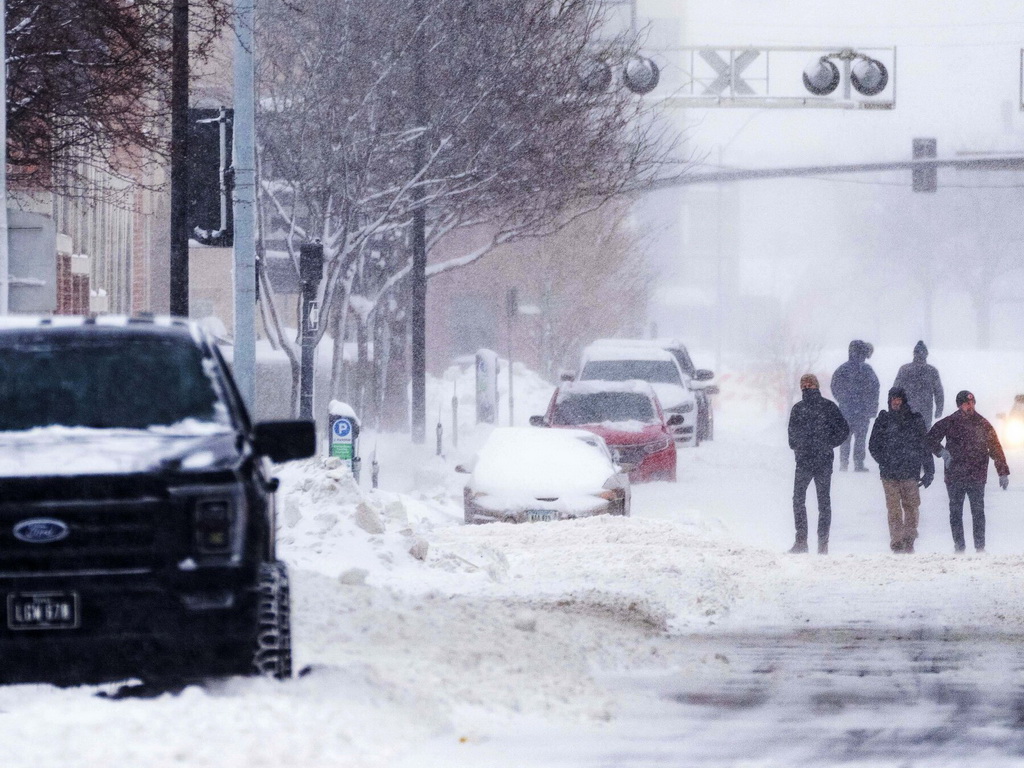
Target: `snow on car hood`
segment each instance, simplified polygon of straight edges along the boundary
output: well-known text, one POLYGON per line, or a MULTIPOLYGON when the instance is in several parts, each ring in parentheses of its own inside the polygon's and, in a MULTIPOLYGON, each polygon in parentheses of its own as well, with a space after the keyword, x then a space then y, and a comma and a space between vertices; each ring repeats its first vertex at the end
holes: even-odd
POLYGON ((470 484, 472 490, 480 493, 510 496, 552 497, 573 494, 599 494, 603 489, 603 485, 615 472, 615 468, 601 450, 585 443, 575 435, 576 431, 532 428, 500 428, 494 430, 477 456, 470 484))
POLYGON ((52 426, 17 432, 0 432, 0 478, 143 473, 164 469, 181 470, 206 470, 218 468, 238 457, 233 433, 223 425, 198 422, 185 422, 168 427, 155 427, 145 430, 123 429, 104 429, 52 426))
POLYGON ((695 403, 695 396, 693 392, 677 384, 667 383, 651 383, 651 385, 657 395, 663 409, 668 410, 679 406, 685 403, 695 403))

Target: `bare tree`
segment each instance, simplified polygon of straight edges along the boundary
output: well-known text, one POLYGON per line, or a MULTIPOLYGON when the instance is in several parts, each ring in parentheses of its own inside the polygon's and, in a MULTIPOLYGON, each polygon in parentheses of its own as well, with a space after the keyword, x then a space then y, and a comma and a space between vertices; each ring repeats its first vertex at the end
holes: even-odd
POLYGON ((1016 213, 1024 203, 1019 188, 989 184, 993 172, 988 170, 975 188, 940 187, 936 194, 923 195, 906 189, 888 193, 883 199, 873 198, 866 215, 858 216, 855 236, 879 272, 896 278, 887 291, 890 297, 904 280, 916 284, 920 292, 922 314, 921 331, 923 339, 932 339, 933 317, 944 295, 961 289, 969 295, 975 320, 977 345, 985 349, 991 344, 992 308, 1001 301, 1013 298, 1003 294, 1002 288, 1010 277, 1021 270, 1024 251, 1024 230, 1016 213))
MULTIPOLYGON (((780 321, 771 326, 767 331, 760 359, 756 363, 755 379, 765 398, 765 403, 781 413, 785 413, 799 395, 799 378, 806 373, 814 373, 819 365, 823 346, 821 342, 793 329, 790 324, 780 321)), ((819 376, 824 387, 827 383, 824 376, 819 376)))
MULTIPOLYGON (((165 154, 168 136, 162 128, 168 107, 171 50, 169 46, 172 0, 7 0, 7 119, 10 184, 27 188, 78 192, 89 187, 82 170, 90 164, 101 164, 107 171, 128 176, 146 162, 165 154)), ((191 0, 192 55, 203 57, 228 16, 227 0, 191 0)))
POLYGON ((329 329, 337 342, 344 337, 354 301, 360 307, 355 320, 362 322, 409 270, 407 258, 387 274, 366 280, 368 244, 375 237, 406 231, 414 206, 424 204, 429 225, 428 248, 459 228, 486 227, 490 235, 484 246, 428 269, 431 276, 474 262, 505 242, 557 231, 579 216, 637 188, 662 165, 667 147, 659 124, 641 100, 621 90, 593 93, 580 88, 579 74, 594 54, 625 57, 637 41, 620 37, 595 48, 602 17, 587 0, 439 0, 433 2, 365 0, 357 5, 329 0, 270 1, 263 7, 260 86, 264 106, 259 147, 264 169, 262 191, 265 204, 287 229, 286 251, 296 259, 300 242, 317 238, 324 244, 326 268, 319 298, 321 335, 329 329), (425 157, 415 160, 417 138, 426 144, 425 157))

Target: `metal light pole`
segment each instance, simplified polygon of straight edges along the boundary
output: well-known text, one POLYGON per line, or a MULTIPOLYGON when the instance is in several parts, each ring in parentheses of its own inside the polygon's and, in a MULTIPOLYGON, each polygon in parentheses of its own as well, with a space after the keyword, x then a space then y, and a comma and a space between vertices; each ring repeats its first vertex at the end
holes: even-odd
POLYGON ((255 313, 256 291, 255 216, 255 106, 253 40, 254 0, 235 0, 235 44, 233 64, 234 91, 233 154, 234 185, 233 204, 234 357, 233 368, 237 385, 247 405, 252 408, 255 403, 255 313))
POLYGON ((188 19, 189 15, 189 0, 174 0, 172 14, 171 131, 171 148, 170 259, 170 312, 172 316, 187 317, 189 313, 189 268, 187 204, 188 200, 188 169, 187 164, 188 140, 189 50, 188 19))
POLYGON ((7 177, 6 173, 7 155, 7 133, 6 110, 7 95, 6 56, 6 0, 0 0, 0 92, 3 96, 3 108, 0 112, 0 194, 2 198, 0 202, 0 315, 7 315, 9 311, 9 293, 10 287, 7 200, 7 177))
POLYGON ((420 180, 426 161, 426 129, 428 122, 427 106, 423 96, 425 84, 425 49, 424 0, 418 0, 414 5, 417 23, 421 25, 414 46, 414 94, 419 100, 417 107, 417 118, 419 133, 415 141, 413 153, 413 172, 416 179, 411 194, 413 207, 412 230, 411 309, 411 435, 414 443, 421 444, 425 443, 426 427, 426 276, 425 193, 420 180))

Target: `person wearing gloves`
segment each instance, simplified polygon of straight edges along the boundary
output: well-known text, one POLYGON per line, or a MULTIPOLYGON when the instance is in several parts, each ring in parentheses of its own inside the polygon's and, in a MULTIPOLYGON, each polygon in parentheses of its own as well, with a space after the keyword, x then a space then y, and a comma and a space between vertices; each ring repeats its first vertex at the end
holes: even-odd
POLYGON ((923 418, 926 429, 930 429, 933 418, 938 419, 941 415, 944 403, 944 393, 938 370, 927 362, 928 350, 923 340, 919 340, 913 350, 913 361, 900 367, 893 386, 904 389, 914 406, 923 418))
POLYGON ((815 483, 819 513, 817 531, 819 554, 827 554, 831 520, 830 487, 833 468, 835 447, 843 443, 849 434, 849 427, 837 405, 821 396, 818 379, 812 374, 805 374, 800 378, 801 401, 795 404, 791 411, 788 428, 789 446, 794 451, 796 463, 793 502, 796 537, 790 553, 807 553, 808 525, 806 503, 806 494, 811 481, 815 483))
POLYGON ((1009 470, 1004 453, 995 430, 990 423, 975 410, 976 400, 971 392, 963 390, 956 395, 957 410, 934 424, 927 436, 929 450, 944 460, 944 477, 949 497, 951 531, 957 553, 965 551, 965 538, 963 526, 963 510, 965 497, 969 500, 973 523, 973 538, 976 551, 983 552, 985 548, 984 494, 989 458, 993 460, 1002 490, 1007 490, 1009 470))
POLYGON ((850 435, 843 443, 840 450, 840 471, 847 470, 852 446, 855 471, 864 472, 868 471, 864 463, 869 423, 879 406, 880 383, 873 369, 866 361, 871 355, 873 349, 870 344, 861 340, 854 340, 849 344, 848 361, 836 368, 831 381, 831 391, 850 429, 850 435))
POLYGON ((888 410, 879 411, 869 438, 869 452, 879 465, 888 516, 891 550, 895 553, 913 553, 918 530, 920 499, 919 486, 929 487, 935 472, 934 462, 927 446, 927 431, 923 417, 912 410, 906 390, 894 386, 888 393, 888 410))

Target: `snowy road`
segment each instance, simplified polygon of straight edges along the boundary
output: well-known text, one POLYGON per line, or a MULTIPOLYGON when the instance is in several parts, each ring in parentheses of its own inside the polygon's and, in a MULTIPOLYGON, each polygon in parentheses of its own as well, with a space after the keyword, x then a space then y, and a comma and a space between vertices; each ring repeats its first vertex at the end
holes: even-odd
POLYGON ((608 768, 615 766, 818 766, 822 765, 1017 766, 1024 757, 1024 650, 1021 636, 863 628, 827 629, 781 635, 762 633, 677 637, 674 651, 691 661, 685 668, 668 673, 609 677, 603 680, 628 703, 627 712, 608 727, 570 730, 534 724, 530 730, 498 735, 472 748, 438 744, 437 765, 465 766, 476 765, 501 766, 532 765, 608 768))

